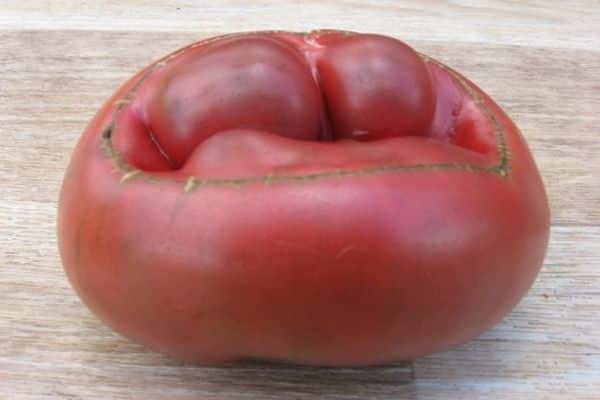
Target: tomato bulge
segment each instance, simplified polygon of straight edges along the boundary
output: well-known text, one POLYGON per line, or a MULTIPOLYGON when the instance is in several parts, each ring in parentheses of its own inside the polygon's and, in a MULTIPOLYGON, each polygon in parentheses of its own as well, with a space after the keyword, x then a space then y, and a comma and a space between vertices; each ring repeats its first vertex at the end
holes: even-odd
MULTIPOLYGON (((177 56, 157 68, 143 84, 135 106, 117 118, 120 133, 114 140, 116 147, 125 154, 125 159, 140 169, 153 171, 180 170, 189 162, 195 165, 203 143, 212 136, 235 130, 266 133, 289 139, 315 142, 349 140, 367 142, 411 136, 437 140, 481 153, 490 152, 494 147, 494 137, 489 124, 467 93, 448 73, 429 63, 403 42, 382 36, 319 32, 314 34, 277 36, 251 34, 222 39, 177 56)), ((236 152, 243 162, 246 142, 241 142, 236 152)), ((223 158, 222 163, 238 161, 223 158)), ((270 140, 268 134, 260 140, 270 140)))
POLYGON ((194 59, 177 66, 167 73, 148 105, 148 123, 160 144, 174 161, 176 166, 182 165, 197 145, 215 133, 238 128, 260 130, 295 139, 318 140, 320 129, 320 115, 322 108, 320 93, 300 53, 282 41, 258 37, 242 37, 215 43, 209 46, 194 59))

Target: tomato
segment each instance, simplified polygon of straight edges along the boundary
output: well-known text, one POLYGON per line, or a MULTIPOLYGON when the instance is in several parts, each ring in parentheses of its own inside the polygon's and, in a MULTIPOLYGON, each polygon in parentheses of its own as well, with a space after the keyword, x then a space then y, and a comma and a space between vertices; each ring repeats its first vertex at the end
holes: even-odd
POLYGON ((549 211, 544 187, 528 147, 518 128, 491 98, 461 74, 388 36, 317 30, 311 33, 263 32, 227 35, 198 42, 164 57, 133 76, 108 100, 82 134, 66 173, 59 203, 58 234, 61 257, 70 282, 90 309, 117 332, 178 359, 203 363, 220 363, 248 357, 318 365, 364 365, 412 358, 458 345, 484 332, 507 314, 530 288, 543 262, 549 234, 549 211))

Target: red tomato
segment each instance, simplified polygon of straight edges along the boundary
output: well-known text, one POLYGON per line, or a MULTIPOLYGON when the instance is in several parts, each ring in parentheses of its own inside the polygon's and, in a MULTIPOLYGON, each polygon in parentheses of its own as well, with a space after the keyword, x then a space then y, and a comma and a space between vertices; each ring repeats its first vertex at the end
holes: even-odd
POLYGON ((213 364, 248 357, 321 365, 366 365, 416 357, 465 342, 492 326, 510 311, 531 286, 542 263, 549 234, 549 213, 544 187, 526 143, 513 122, 486 94, 459 73, 389 37, 319 30, 308 34, 273 32, 231 35, 197 42, 150 65, 125 83, 99 112, 81 137, 66 174, 60 200, 58 228, 61 255, 67 275, 84 302, 106 323, 124 335, 179 359, 213 364))

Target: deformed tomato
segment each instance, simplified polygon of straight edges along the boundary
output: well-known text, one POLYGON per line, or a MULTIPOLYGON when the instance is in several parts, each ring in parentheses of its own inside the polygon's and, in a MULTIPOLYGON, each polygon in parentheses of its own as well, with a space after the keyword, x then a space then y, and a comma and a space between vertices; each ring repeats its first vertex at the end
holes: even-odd
POLYGON ((126 82, 97 114, 79 141, 66 174, 60 200, 58 229, 61 255, 68 277, 83 300, 99 317, 118 332, 179 359, 213 363, 251 357, 321 365, 365 365, 415 357, 462 343, 486 330, 511 310, 532 284, 543 260, 549 234, 549 213, 545 191, 532 156, 514 123, 485 93, 459 73, 395 40, 384 36, 333 31, 305 33, 263 32, 230 35, 197 42, 150 65, 126 82))

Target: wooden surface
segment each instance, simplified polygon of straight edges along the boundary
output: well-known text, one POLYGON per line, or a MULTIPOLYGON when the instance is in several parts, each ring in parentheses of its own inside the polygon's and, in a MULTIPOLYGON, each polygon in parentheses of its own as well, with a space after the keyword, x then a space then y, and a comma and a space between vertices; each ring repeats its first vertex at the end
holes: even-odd
POLYGON ((0 1, 0 272, 0 399, 152 399, 314 399, 600 399, 600 2, 486 1, 365 1, 353 0, 288 2, 250 1, 173 2, 171 1, 0 1), (536 284, 519 306, 500 324, 481 337, 457 349, 415 360, 411 363, 364 369, 320 369, 258 364, 211 368, 183 365, 123 339, 101 324, 78 300, 64 276, 57 253, 55 231, 56 202, 62 176, 74 143, 95 111, 122 81, 157 57, 199 38, 231 31, 261 29, 307 30, 320 27, 333 27, 391 34, 460 70, 489 92, 520 125, 535 155, 547 186, 553 213, 552 236, 547 259, 536 284))

